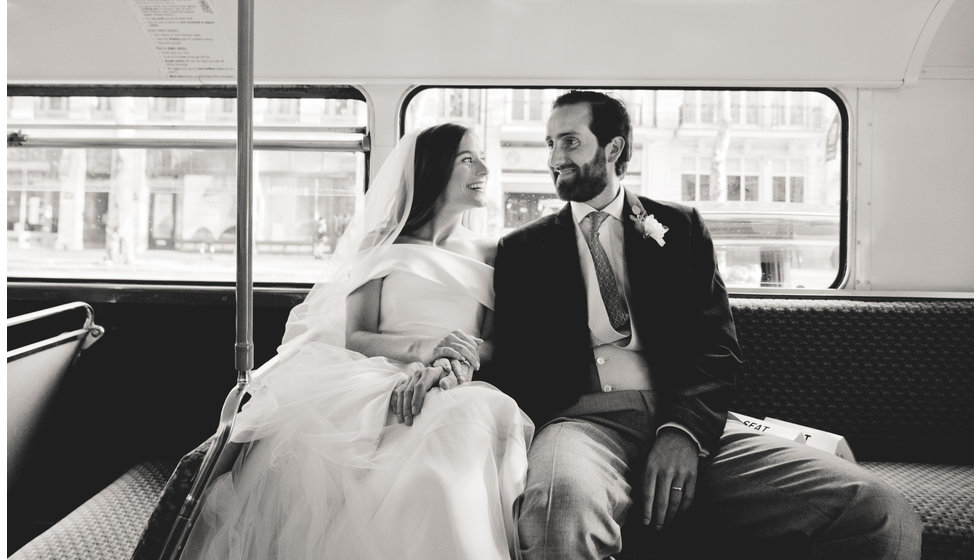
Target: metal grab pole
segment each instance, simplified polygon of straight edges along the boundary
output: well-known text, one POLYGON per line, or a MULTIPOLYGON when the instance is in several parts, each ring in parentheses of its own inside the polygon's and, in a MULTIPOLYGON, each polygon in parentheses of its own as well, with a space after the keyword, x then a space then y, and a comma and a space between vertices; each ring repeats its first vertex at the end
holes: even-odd
POLYGON ((222 408, 218 431, 203 458, 197 474, 174 521, 163 547, 160 559, 177 560, 201 511, 203 495, 229 439, 234 419, 249 383, 253 366, 252 261, 252 133, 254 0, 238 0, 237 131, 237 203, 236 329, 235 366, 238 373, 238 384, 229 394, 222 408))
POLYGON ((238 195, 237 214, 236 323, 235 367, 238 372, 238 386, 248 385, 250 378, 250 373, 253 368, 252 245, 252 222, 253 192, 252 186, 253 114, 253 73, 254 53, 253 45, 254 27, 254 0, 238 0, 237 67, 237 191, 238 195))

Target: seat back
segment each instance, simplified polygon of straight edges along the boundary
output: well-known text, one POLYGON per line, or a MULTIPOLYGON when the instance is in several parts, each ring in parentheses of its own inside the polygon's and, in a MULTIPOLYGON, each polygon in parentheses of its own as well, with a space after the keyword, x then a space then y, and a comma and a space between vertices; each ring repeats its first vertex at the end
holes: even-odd
POLYGON ((8 342, 29 337, 31 341, 8 350, 6 375, 7 397, 7 465, 8 487, 15 486, 20 479, 23 467, 35 442, 38 429, 49 411, 58 387, 69 367, 80 353, 96 341, 105 331, 94 323, 93 309, 85 302, 74 302, 11 318, 7 322, 8 342), (51 335, 43 334, 45 321, 55 316, 71 312, 84 312, 84 320, 80 327, 66 330, 51 335), (13 333, 16 328, 21 333, 13 333))
POLYGON ((745 298, 732 299, 732 310, 744 358, 736 399, 731 409, 757 418, 773 417, 845 436, 858 460, 959 464, 973 465, 974 306, 973 299, 908 298, 840 299, 745 298))

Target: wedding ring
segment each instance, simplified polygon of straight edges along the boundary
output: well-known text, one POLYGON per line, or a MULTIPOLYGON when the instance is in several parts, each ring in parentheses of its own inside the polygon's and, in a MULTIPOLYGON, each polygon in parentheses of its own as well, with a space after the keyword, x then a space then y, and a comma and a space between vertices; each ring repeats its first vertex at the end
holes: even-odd
POLYGON ((471 367, 471 363, 466 358, 462 358, 459 360, 461 364, 465 365, 467 367, 471 367))
POLYGON ((672 486, 670 489, 673 491, 683 491, 683 489, 682 487, 672 486))

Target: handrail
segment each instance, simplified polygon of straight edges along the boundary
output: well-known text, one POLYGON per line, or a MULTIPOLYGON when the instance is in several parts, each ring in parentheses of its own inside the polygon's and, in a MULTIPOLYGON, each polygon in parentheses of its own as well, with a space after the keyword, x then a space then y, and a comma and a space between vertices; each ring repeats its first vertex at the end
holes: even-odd
POLYGON ((254 72, 254 0, 238 0, 237 45, 237 193, 236 238, 237 248, 236 271, 236 323, 235 368, 238 372, 238 386, 248 385, 250 372, 253 368, 253 288, 252 284, 253 242, 253 118, 254 72))
POLYGON ((87 316, 85 327, 90 326, 94 320, 94 313, 91 307, 88 303, 79 301, 65 304, 21 315, 7 319, 7 328, 13 326, 38 319, 50 316, 73 309, 84 308, 86 312, 87 316))
POLYGON ((61 333, 43 340, 17 348, 8 350, 6 354, 6 361, 10 362, 62 344, 71 340, 76 339, 81 342, 80 350, 86 349, 105 333, 103 327, 94 324, 94 311, 88 303, 79 301, 61 305, 9 318, 6 323, 8 328, 76 309, 83 309, 86 314, 86 320, 81 328, 61 333))
MULTIPOLYGON (((25 130, 29 133, 34 130, 64 130, 71 129, 76 130, 107 131, 124 130, 145 131, 213 131, 230 132, 236 130, 236 126, 223 122, 196 124, 175 123, 166 121, 139 123, 93 122, 66 119, 61 121, 34 122, 30 120, 7 120, 7 129, 25 130)), ((362 135, 367 134, 367 128, 363 126, 351 126, 308 124, 303 123, 295 125, 275 124, 260 124, 253 127, 256 132, 289 132, 327 134, 355 134, 362 135)))
MULTIPOLYGON (((229 139, 183 139, 157 138, 153 139, 139 138, 109 138, 83 137, 61 138, 30 135, 20 146, 40 148, 76 148, 82 145, 90 148, 123 149, 129 148, 136 149, 233 149, 237 143, 229 139)), ((306 139, 302 140, 260 140, 255 142, 255 149, 274 151, 305 151, 344 152, 369 151, 369 144, 364 139, 356 140, 325 140, 306 139)))
POLYGON ((82 345, 81 349, 85 349, 103 334, 105 330, 100 326, 97 325, 87 328, 66 332, 50 338, 21 347, 7 352, 6 359, 8 363, 59 345, 72 340, 82 340, 82 345), (90 337, 89 341, 83 340, 86 337, 90 337))
MULTIPOLYGON (((237 244, 236 277, 236 322, 235 367, 237 371, 237 384, 226 398, 220 414, 218 430, 167 539, 163 553, 166 559, 175 560, 179 557, 191 529, 200 513, 202 496, 211 479, 214 468, 230 437, 235 417, 250 383, 253 366, 252 251, 252 176, 253 124, 252 120, 254 44, 254 0, 238 0, 237 59, 237 182, 238 191, 236 240, 237 244)), ((268 367, 274 367, 275 361, 268 367)))

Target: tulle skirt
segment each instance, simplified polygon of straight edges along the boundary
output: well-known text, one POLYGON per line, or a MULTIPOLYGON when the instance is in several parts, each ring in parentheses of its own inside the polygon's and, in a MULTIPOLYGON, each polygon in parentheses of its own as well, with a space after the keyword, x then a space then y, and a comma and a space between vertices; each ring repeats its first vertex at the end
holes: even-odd
POLYGON ((388 405, 392 389, 406 375, 407 365, 381 358, 371 358, 314 341, 257 382, 252 397, 239 416, 231 440, 246 444, 232 471, 219 477, 208 490, 201 516, 192 531, 181 558, 192 559, 510 559, 515 537, 513 506, 524 485, 527 449, 534 427, 512 399, 488 384, 475 382, 448 390, 434 389, 427 394, 422 410, 411 427, 396 423, 388 405))

